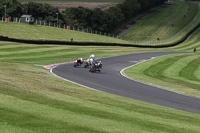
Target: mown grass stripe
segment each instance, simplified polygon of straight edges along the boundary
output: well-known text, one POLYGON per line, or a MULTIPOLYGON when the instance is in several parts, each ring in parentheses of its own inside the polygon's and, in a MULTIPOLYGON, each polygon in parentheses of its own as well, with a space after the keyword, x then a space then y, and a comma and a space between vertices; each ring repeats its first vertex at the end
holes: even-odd
POLYGON ((2 48, 4 49, 0 48, 0 52, 9 52, 7 51, 11 52, 22 51, 32 49, 40 49, 36 47, 13 47, 15 48, 11 47, 9 48, 2 48))
POLYGON ((29 49, 25 50, 18 51, 17 49, 17 54, 15 50, 15 52, 7 52, 6 54, 4 53, 0 53, 1 58, 5 58, 6 56, 6 58, 15 57, 21 57, 34 56, 49 55, 54 54, 54 55, 58 53, 71 53, 75 51, 75 48, 74 50, 72 49, 62 49, 64 48, 56 49, 51 48, 53 49, 44 49, 36 50, 32 48, 31 47, 29 51, 29 49))
POLYGON ((163 61, 160 62, 156 64, 149 67, 149 69, 145 70, 144 69, 144 74, 147 76, 154 78, 160 81, 164 81, 169 83, 173 82, 174 84, 178 84, 182 86, 190 87, 194 89, 200 90, 199 84, 195 83, 190 83, 190 81, 186 80, 188 81, 182 80, 179 76, 178 78, 170 77, 165 77, 167 76, 162 73, 179 59, 177 58, 183 58, 186 56, 182 56, 182 55, 180 56, 176 56, 173 58, 168 58, 163 61))
POLYGON ((200 58, 199 57, 195 59, 194 59, 189 63, 188 63, 186 67, 185 67, 179 72, 179 76, 182 77, 183 77, 192 81, 200 81, 195 75, 196 70, 197 70, 200 65, 200 58))
MULTIPOLYGON (((34 95, 26 96, 25 97, 22 102, 21 96, 19 97, 19 95, 14 95, 16 96, 20 98, 21 100, 14 98, 16 101, 24 103, 27 108, 30 104, 33 108, 35 106, 36 110, 40 105, 45 105, 42 107, 46 110, 40 110, 40 112, 47 112, 50 108, 54 108, 50 110, 62 110, 63 114, 65 110, 67 114, 71 115, 75 113, 81 116, 83 115, 87 115, 89 117, 95 117, 95 119, 103 119, 110 120, 118 122, 123 122, 127 124, 134 126, 132 127, 138 126, 140 127, 145 126, 149 131, 149 129, 158 131, 162 131, 164 129, 169 132, 174 131, 180 131, 185 130, 181 128, 182 125, 177 124, 176 126, 174 125, 168 124, 170 123, 166 121, 170 121, 165 114, 163 118, 166 120, 162 122, 161 123, 156 121, 155 122, 146 120, 145 121, 139 117, 138 118, 134 116, 116 114, 116 111, 115 113, 111 112, 110 113, 106 111, 105 110, 101 111, 103 109, 97 110, 94 108, 86 108, 83 106, 80 107, 81 104, 71 104, 67 102, 54 100, 55 99, 49 99, 46 97, 42 97, 35 95, 35 96, 39 98, 33 98, 34 95), (31 103, 26 103, 29 102, 31 103), (46 106, 47 108, 44 107, 46 106)), ((21 112, 22 115, 25 114, 29 114, 29 117, 34 116, 30 118, 35 118, 32 120, 33 119, 29 120, 34 123, 31 123, 31 125, 35 125, 34 120, 36 118, 36 120, 41 121, 41 119, 47 121, 53 121, 50 123, 57 121, 57 119, 53 118, 53 119, 50 117, 46 118, 46 115, 43 116, 44 118, 39 117, 36 113, 38 112, 33 112, 29 109, 25 112, 21 111, 20 106, 16 108, 15 106, 13 109, 12 104, 9 108, 10 111, 11 110, 13 115, 17 115, 18 117, 25 117, 25 116, 18 116, 17 112, 21 112), (31 112, 32 115, 30 115, 31 112)), ((192 128, 189 128, 191 129, 186 129, 187 132, 196 131, 192 128)), ((1 94, 1 98, 5 99, 6 101, 6 97, 1 94)), ((9 111, 8 112, 3 115, 5 116, 9 115, 9 111)), ((58 119, 60 124, 62 122, 58 119)), ((9 99, 13 100, 12 99, 11 96, 9 99)), ((145 128, 143 128, 143 131, 145 131, 145 128)), ((17 120, 13 120, 11 121, 15 121, 17 120)), ((17 119, 19 118, 14 117, 17 119)), ((44 126, 47 127, 47 125, 44 126)), ((26 92, 25 95, 27 94, 26 92)), ((11 103, 13 102, 8 102, 11 103)), ((156 118, 159 119, 161 118, 156 118)))
POLYGON ((66 121, 60 121, 54 120, 51 118, 41 117, 34 113, 27 112, 17 111, 13 109, 0 108, 0 112, 2 115, 2 117, 0 119, 1 120, 7 121, 9 125, 17 126, 22 127, 22 124, 25 131, 28 129, 37 132, 42 132, 40 133, 47 132, 51 132, 53 131, 55 132, 58 131, 56 130, 66 132, 64 131, 71 132, 89 132, 106 133, 106 132, 97 130, 92 128, 82 126, 74 125, 73 124, 66 121), (30 120, 26 122, 26 124, 23 123, 24 119, 28 119, 30 120), (41 127, 45 127, 46 128, 41 128, 41 127), (55 126, 56 124, 56 128, 55 126))
POLYGON ((191 62, 191 59, 197 58, 195 57, 191 54, 186 54, 184 57, 182 54, 181 59, 178 55, 178 57, 174 56, 173 58, 175 59, 175 62, 169 67, 165 70, 164 69, 163 75, 164 75, 168 78, 180 79, 180 74, 179 76, 180 70, 181 72, 183 68, 187 66, 187 64, 191 62))
POLYGON ((172 58, 168 58, 159 62, 155 64, 150 66, 148 69, 144 70, 144 74, 151 77, 158 79, 161 79, 159 80, 166 78, 166 77, 167 76, 163 75, 164 71, 168 68, 179 59, 184 58, 181 56, 177 56, 176 59, 172 58))
POLYGON ((198 80, 199 79, 200 81, 200 74, 199 76, 200 69, 200 65, 195 72, 194 70, 194 73, 198 80))
MULTIPOLYGON (((185 94, 194 96, 199 97, 200 83, 197 77, 197 81, 188 79, 179 75, 180 71, 186 67, 193 59, 199 59, 199 54, 193 53, 191 54, 181 54, 177 56, 178 55, 171 55, 157 58, 150 61, 148 61, 132 68, 125 70, 126 74, 129 73, 128 76, 140 81, 153 85, 163 88, 170 89, 170 90, 185 94)), ((194 72, 199 73, 198 68, 200 66, 196 66, 196 68, 191 69, 195 69, 194 72)))

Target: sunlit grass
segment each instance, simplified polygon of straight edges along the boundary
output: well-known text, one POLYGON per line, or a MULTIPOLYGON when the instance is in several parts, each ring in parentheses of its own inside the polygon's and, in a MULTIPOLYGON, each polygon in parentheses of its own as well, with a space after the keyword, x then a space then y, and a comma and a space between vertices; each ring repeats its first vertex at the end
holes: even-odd
POLYGON ((71 41, 71 38, 73 38, 74 42, 100 42, 115 43, 130 44, 130 42, 115 38, 106 36, 87 33, 79 31, 67 30, 63 28, 52 27, 39 25, 32 25, 17 23, 8 23, 0 22, 0 35, 5 36, 9 36, 7 37, 13 38, 29 40, 48 40, 67 41, 71 41))
POLYGON ((199 60, 200 60, 199 56, 200 54, 198 53, 193 53, 191 54, 180 54, 172 55, 161 57, 155 58, 157 59, 150 60, 135 66, 126 70, 125 71, 126 75, 134 79, 156 86, 170 90, 175 91, 180 93, 197 97, 200 97, 200 78, 197 73, 199 73, 200 68, 199 64, 200 64, 199 60))
POLYGON ((161 42, 162 41, 167 42, 172 42, 176 41, 186 35, 188 31, 189 31, 199 23, 199 19, 198 14, 200 9, 198 5, 195 3, 190 2, 190 5, 184 1, 178 1, 175 1, 173 5, 166 8, 158 12, 151 15, 135 24, 131 29, 122 36, 123 39, 135 42, 146 42, 146 43, 151 41, 157 43, 157 38, 159 38, 161 42), (179 35, 174 38, 172 39, 175 35, 179 35))
POLYGON ((70 132, 74 133, 81 132, 90 132, 94 133, 107 132, 114 133, 119 132, 123 133, 142 132, 198 132, 200 127, 199 123, 200 119, 199 115, 171 109, 150 104, 101 92, 81 87, 58 78, 51 74, 46 70, 40 67, 23 64, 3 63, 1 61, 0 70, 0 124, 1 126, 0 131, 8 133, 17 132, 23 133, 40 132, 70 132))

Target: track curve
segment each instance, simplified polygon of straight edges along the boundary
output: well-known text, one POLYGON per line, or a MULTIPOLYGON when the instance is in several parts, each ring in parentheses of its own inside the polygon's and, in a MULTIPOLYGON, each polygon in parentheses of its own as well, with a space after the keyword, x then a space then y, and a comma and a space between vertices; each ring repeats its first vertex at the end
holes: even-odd
POLYGON ((72 64, 68 64, 60 65, 55 67, 50 70, 53 74, 59 77, 77 84, 91 88, 97 90, 113 94, 125 97, 155 104, 184 111, 200 114, 200 99, 170 91, 153 86, 148 85, 143 83, 126 78, 120 74, 121 70, 127 67, 135 64, 142 61, 150 59, 154 57, 178 53, 184 53, 182 52, 151 52, 149 53, 138 53, 125 55, 117 56, 106 58, 102 58, 101 60, 103 64, 103 71, 100 73, 89 73, 89 68, 78 67, 74 68, 72 64))

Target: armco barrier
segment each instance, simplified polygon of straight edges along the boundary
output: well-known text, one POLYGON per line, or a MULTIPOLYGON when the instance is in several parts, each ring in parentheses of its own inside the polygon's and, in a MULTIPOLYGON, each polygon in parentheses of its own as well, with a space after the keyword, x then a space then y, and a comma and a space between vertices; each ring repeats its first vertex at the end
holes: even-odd
POLYGON ((28 40, 18 39, 10 38, 2 36, 0 36, 0 41, 4 41, 17 42, 21 43, 36 44, 51 44, 66 45, 83 46, 116 46, 129 47, 133 47, 150 48, 161 48, 172 47, 177 45, 183 42, 196 30, 200 27, 200 23, 189 32, 180 40, 174 43, 163 45, 154 45, 156 46, 150 45, 143 45, 127 44, 112 43, 108 43, 92 42, 71 42, 73 43, 66 41, 58 41, 42 40, 28 40))

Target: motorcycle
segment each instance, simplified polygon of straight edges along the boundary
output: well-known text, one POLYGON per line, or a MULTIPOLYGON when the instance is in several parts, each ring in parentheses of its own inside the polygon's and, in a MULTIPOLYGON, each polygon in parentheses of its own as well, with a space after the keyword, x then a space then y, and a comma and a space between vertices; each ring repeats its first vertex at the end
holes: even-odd
POLYGON ((74 67, 81 66, 81 63, 82 65, 84 61, 82 57, 81 58, 77 58, 75 62, 74 63, 74 67))
POLYGON ((84 68, 85 66, 85 68, 92 65, 93 59, 87 59, 85 62, 84 68))
POLYGON ((93 72, 91 73, 96 72, 98 72, 96 71, 101 72, 102 66, 102 65, 101 61, 95 61, 95 62, 89 71, 89 72, 93 72))

